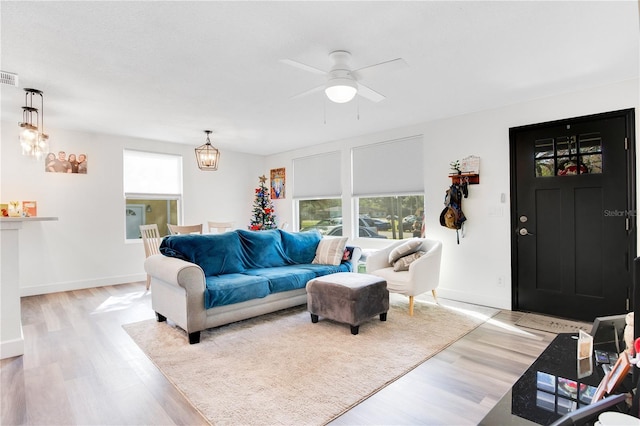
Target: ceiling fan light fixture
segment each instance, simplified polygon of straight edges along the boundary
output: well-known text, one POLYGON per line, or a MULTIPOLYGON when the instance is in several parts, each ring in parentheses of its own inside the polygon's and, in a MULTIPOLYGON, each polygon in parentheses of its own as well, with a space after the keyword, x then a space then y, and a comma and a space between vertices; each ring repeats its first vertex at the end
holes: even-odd
POLYGON ((210 140, 209 135, 213 132, 210 130, 205 130, 206 138, 206 143, 194 149, 197 161, 198 166, 201 170, 210 171, 216 171, 218 167, 219 157, 220 159, 220 151, 216 148, 212 146, 210 140))
POLYGON ((325 89, 325 93, 330 100, 336 103, 345 103, 351 101, 355 96, 357 92, 357 83, 351 78, 334 78, 329 80, 325 89))

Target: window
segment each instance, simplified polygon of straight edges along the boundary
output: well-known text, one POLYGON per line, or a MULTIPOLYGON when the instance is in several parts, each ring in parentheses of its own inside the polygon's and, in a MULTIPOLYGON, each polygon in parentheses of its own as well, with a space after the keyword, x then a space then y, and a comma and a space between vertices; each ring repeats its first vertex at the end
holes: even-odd
POLYGON ((341 199, 337 198, 325 199, 298 200, 299 225, 301 231, 316 229, 323 235, 342 235, 342 204, 341 199))
POLYGON ((599 133, 584 134, 545 139, 535 140, 535 177, 567 176, 587 174, 602 174, 602 141, 599 133))
POLYGON ((424 206, 424 195, 407 195, 405 196, 370 197, 362 197, 358 199, 359 228, 358 236, 366 238, 406 239, 421 235, 424 206))
POLYGON ((340 152, 336 151, 323 154, 293 159, 293 196, 296 201, 298 212, 298 226, 301 231, 317 229, 324 235, 342 235, 341 169, 340 152))
POLYGON ((423 144, 422 135, 354 148, 352 152, 352 164, 353 178, 352 193, 357 200, 358 236, 368 238, 403 239, 421 235, 424 201, 423 144))
POLYGON ((181 205, 182 185, 182 156, 163 154, 130 150, 124 150, 123 157, 123 172, 124 194, 126 202, 125 211, 126 239, 140 239, 139 225, 156 223, 161 235, 168 235, 167 223, 177 224, 179 210, 181 205))

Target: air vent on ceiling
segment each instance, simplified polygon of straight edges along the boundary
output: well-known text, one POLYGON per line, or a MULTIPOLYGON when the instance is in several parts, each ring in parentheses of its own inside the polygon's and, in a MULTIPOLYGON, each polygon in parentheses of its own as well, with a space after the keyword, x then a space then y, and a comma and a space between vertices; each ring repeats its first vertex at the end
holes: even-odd
POLYGON ((0 71, 0 84, 2 84, 9 85, 14 87, 18 87, 18 76, 17 74, 4 71, 0 71))

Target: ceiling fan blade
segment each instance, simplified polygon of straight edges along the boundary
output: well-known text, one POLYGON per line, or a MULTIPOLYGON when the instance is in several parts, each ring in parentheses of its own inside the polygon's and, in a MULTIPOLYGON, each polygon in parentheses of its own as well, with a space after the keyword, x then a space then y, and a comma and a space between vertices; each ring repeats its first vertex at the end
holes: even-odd
POLYGON ((350 73, 357 79, 365 78, 369 73, 373 71, 377 72, 381 70, 387 71, 392 70, 408 67, 408 65, 404 59, 400 58, 390 60, 386 61, 354 70, 350 73))
POLYGON ((325 88, 325 84, 323 84, 310 89, 305 91, 301 93, 292 96, 288 99, 297 99, 305 96, 322 90, 325 88))
POLYGON ((326 71, 321 70, 317 68, 289 59, 281 59, 280 62, 284 63, 291 66, 307 71, 313 73, 322 75, 326 75, 326 71))
POLYGON ((360 83, 358 83, 358 90, 357 94, 361 96, 374 102, 379 102, 385 99, 386 99, 385 96, 364 85, 360 83))

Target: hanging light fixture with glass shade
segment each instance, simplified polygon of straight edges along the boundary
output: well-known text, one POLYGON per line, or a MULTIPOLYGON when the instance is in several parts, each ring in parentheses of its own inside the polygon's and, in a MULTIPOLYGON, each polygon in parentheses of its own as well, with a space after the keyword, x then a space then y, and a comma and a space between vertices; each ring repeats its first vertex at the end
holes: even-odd
POLYGON ((43 95, 42 91, 35 89, 25 88, 25 106, 22 107, 23 113, 23 121, 19 123, 20 131, 19 138, 23 155, 33 156, 39 160, 48 150, 48 135, 44 133, 43 122, 43 95), (33 107, 33 96, 40 96, 40 108, 33 107))
POLYGON ((210 140, 209 135, 213 132, 210 130, 204 130, 206 137, 206 143, 196 148, 195 147, 195 151, 198 167, 202 170, 213 171, 217 171, 220 154, 220 151, 216 148, 212 146, 210 140))

